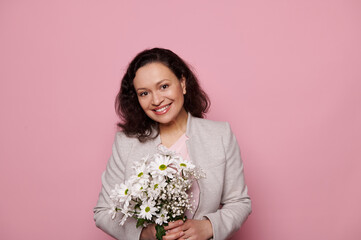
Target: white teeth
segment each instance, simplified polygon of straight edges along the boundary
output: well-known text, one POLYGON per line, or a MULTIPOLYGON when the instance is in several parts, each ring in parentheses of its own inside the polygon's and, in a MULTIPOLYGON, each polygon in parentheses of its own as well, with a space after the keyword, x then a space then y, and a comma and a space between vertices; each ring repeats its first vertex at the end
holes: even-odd
POLYGON ((170 105, 168 105, 160 109, 154 110, 157 112, 161 112, 168 108, 170 105))

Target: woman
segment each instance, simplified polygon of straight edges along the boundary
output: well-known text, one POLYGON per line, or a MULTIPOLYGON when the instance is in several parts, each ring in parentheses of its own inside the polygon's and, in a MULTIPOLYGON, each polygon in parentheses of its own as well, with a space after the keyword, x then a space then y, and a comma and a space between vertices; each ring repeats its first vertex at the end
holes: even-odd
POLYGON ((149 225, 144 228, 136 228, 136 220, 129 217, 123 226, 112 220, 109 214, 110 201, 109 197, 111 189, 117 184, 122 183, 132 175, 132 162, 138 160, 147 154, 155 153, 157 148, 161 144, 170 149, 177 147, 181 155, 187 158, 205 172, 206 176, 191 187, 195 197, 197 206, 193 216, 184 222, 180 220, 171 223, 164 229, 168 231, 163 239, 169 240, 178 239, 182 240, 213 239, 221 240, 229 238, 242 224, 251 212, 251 203, 244 180, 242 164, 239 147, 228 123, 211 121, 202 118, 209 108, 209 99, 200 87, 195 76, 184 61, 169 49, 154 48, 140 53, 132 60, 122 80, 121 87, 116 99, 116 110, 122 120, 118 125, 122 130, 116 134, 113 146, 113 153, 102 176, 102 186, 97 205, 94 209, 94 217, 97 226, 110 235, 118 239, 155 239, 155 225, 149 225))

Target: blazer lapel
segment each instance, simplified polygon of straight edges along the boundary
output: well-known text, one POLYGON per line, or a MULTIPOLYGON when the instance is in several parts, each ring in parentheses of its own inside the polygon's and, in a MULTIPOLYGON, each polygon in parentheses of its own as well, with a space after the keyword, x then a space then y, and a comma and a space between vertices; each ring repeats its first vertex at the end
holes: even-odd
MULTIPOLYGON (((205 163, 201 157, 197 157, 197 156, 201 156, 198 151, 202 148, 202 144, 197 137, 196 128, 194 121, 195 120, 193 116, 189 113, 188 112, 188 117, 186 135, 188 138, 186 141, 187 148, 189 157, 191 162, 198 167, 202 169, 204 164, 205 163)), ((202 189, 203 191, 202 181, 200 181, 196 180, 196 184, 197 184, 199 189, 198 204, 195 209, 193 216, 194 219, 197 219, 197 214, 201 205, 202 197, 202 189)))

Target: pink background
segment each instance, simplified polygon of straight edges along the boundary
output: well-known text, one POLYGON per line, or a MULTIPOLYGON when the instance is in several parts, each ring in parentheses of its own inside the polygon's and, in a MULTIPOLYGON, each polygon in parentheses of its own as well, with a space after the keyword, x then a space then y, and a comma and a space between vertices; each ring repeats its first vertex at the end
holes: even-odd
POLYGON ((246 179, 253 205, 253 213, 233 239, 264 240, 321 240, 361 239, 361 46, 361 2, 356 0, 242 1, 94 1, 1 0, 0 5, 0 104, 1 109, 0 140, 0 239, 88 239, 112 239, 94 226, 92 209, 95 205, 101 185, 100 178, 110 154, 117 119, 112 106, 126 65, 134 55, 143 49, 158 46, 172 49, 196 68, 201 83, 212 99, 212 107, 208 119, 229 121, 239 141, 244 161, 246 179))

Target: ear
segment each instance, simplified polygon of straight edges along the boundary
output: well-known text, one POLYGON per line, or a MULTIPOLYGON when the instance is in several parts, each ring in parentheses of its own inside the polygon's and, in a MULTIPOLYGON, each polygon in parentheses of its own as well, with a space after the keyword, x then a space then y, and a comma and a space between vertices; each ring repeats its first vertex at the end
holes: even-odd
POLYGON ((184 96, 186 93, 186 81, 185 77, 182 77, 180 80, 181 85, 183 93, 184 96))

